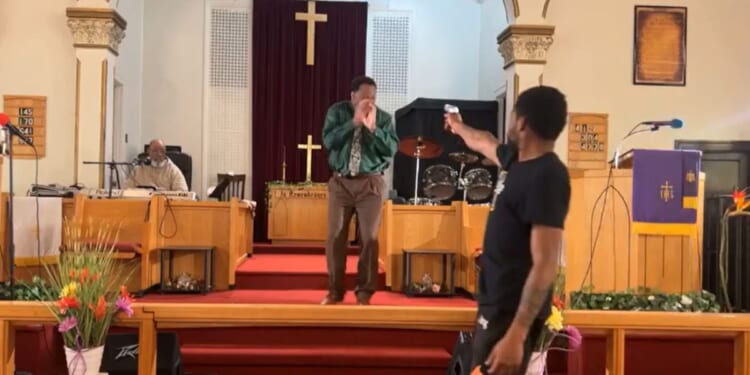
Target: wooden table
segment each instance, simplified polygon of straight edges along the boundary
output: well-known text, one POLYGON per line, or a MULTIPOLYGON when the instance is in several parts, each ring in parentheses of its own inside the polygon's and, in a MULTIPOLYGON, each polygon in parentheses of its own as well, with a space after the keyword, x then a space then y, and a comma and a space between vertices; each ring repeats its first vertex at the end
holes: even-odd
MULTIPOLYGON (((268 183, 266 195, 267 198, 268 226, 267 237, 275 244, 325 244, 327 238, 328 208, 328 192, 327 183, 312 183, 308 184, 300 183, 268 183)), ((356 226, 354 219, 350 225, 349 241, 355 240, 356 226)))

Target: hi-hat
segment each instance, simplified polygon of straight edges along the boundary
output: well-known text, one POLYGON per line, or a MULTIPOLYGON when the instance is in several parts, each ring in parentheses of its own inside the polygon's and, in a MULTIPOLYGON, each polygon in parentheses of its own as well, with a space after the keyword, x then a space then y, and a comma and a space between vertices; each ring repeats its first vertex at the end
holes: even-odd
POLYGON ((485 158, 479 163, 484 166, 488 166, 492 167, 493 166, 497 166, 493 161, 487 158, 485 158))
POLYGON ((458 163, 468 164, 472 164, 478 161, 479 158, 476 155, 463 152, 454 152, 449 154, 449 158, 458 163))
POLYGON ((398 150, 402 153, 410 157, 417 157, 420 159, 426 159, 438 157, 442 154, 442 148, 440 145, 433 141, 421 136, 403 137, 399 143, 398 150))

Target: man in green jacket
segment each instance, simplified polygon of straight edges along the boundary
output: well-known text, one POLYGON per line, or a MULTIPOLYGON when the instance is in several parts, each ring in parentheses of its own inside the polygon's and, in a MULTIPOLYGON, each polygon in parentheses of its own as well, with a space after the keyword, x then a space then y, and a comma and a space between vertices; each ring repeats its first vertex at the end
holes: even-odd
POLYGON ((357 287, 354 291, 359 305, 368 305, 377 286, 378 264, 378 234, 385 191, 384 171, 388 168, 397 148, 398 140, 392 118, 389 114, 376 107, 375 100, 377 87, 373 79, 368 77, 356 77, 352 83, 350 100, 337 103, 331 106, 326 115, 323 131, 323 143, 328 153, 328 162, 333 174, 328 183, 329 204, 328 209, 328 232, 326 248, 326 256, 329 278, 329 291, 321 304, 335 304, 343 300, 345 291, 346 248, 349 224, 356 209, 359 223, 361 246, 358 268, 357 287))

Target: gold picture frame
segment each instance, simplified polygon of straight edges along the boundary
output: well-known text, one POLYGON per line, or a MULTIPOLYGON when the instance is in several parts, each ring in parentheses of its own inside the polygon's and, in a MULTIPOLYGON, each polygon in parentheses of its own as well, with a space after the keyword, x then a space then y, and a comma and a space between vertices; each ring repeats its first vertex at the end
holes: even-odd
POLYGON ((636 5, 634 15, 634 45, 633 84, 641 85, 686 86, 687 41, 687 7, 659 6, 640 6, 636 5))

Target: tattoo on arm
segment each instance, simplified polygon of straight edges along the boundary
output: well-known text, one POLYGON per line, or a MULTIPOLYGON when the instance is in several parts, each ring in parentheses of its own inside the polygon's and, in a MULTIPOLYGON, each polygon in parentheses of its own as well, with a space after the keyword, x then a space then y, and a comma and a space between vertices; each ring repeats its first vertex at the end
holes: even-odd
POLYGON ((549 303, 548 296, 550 289, 550 283, 547 281, 547 277, 540 277, 534 274, 539 272, 533 271, 535 273, 530 273, 523 290, 518 310, 516 314, 515 319, 520 326, 527 329, 531 326, 545 303, 549 303))

